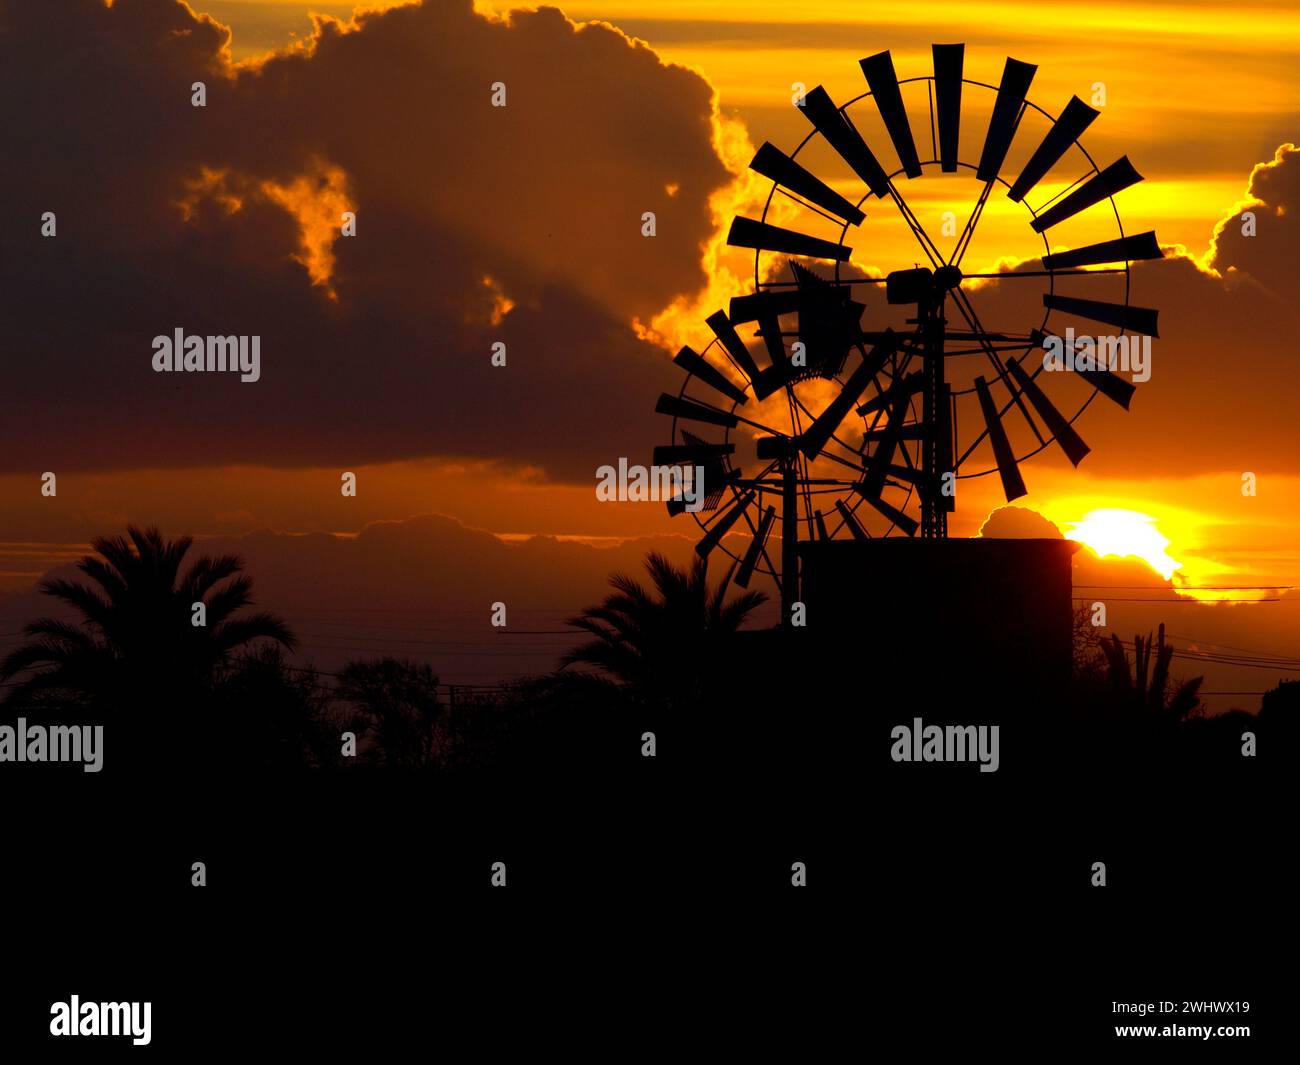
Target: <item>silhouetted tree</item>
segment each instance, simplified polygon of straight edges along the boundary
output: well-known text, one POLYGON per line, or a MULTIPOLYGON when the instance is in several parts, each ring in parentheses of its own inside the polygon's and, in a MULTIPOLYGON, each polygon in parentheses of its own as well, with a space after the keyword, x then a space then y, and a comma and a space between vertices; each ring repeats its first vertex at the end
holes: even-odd
POLYGON ((1154 667, 1150 661, 1153 644, 1150 634, 1144 639, 1140 634, 1134 638, 1135 660, 1131 666, 1125 648, 1117 633, 1101 643, 1107 658, 1111 687, 1122 703, 1142 708, 1161 718, 1172 721, 1183 721, 1200 707, 1199 693, 1202 677, 1183 682, 1171 680, 1169 673, 1174 648, 1165 642, 1165 627, 1161 623, 1154 647, 1156 652, 1154 667))
POLYGON ((1103 648, 1104 636, 1098 627, 1092 624, 1092 609, 1086 603, 1073 610, 1073 666, 1075 679, 1091 683, 1103 679, 1107 668, 1107 656, 1103 648))
POLYGON ((1294 751, 1300 741, 1300 680, 1280 679, 1278 685, 1263 695, 1258 720, 1261 727, 1266 731, 1268 742, 1275 751, 1294 751))
POLYGON ((1286 714, 1300 721, 1300 680, 1281 679, 1277 686, 1264 693, 1261 702, 1261 714, 1269 716, 1286 714))
MULTIPOLYGON (((252 580, 241 572, 244 563, 234 555, 196 558, 181 572, 193 538, 165 541, 157 528, 127 527, 127 537, 98 537, 91 542, 97 555, 83 557, 76 566, 91 583, 49 578, 39 584, 40 591, 76 609, 83 616, 79 624, 43 616, 23 629, 29 641, 11 652, 0 665, 0 679, 7 681, 31 670, 9 693, 6 706, 38 705, 51 698, 65 698, 89 718, 110 718, 119 724, 118 736, 134 734, 133 742, 114 746, 120 755, 145 757, 151 740, 166 744, 159 731, 175 726, 191 732, 183 738, 203 744, 200 731, 211 708, 214 676, 237 653, 265 639, 291 649, 296 641, 283 621, 266 611, 235 616, 252 604, 252 580), (192 624, 193 604, 205 603, 206 625, 192 624)), ((190 762, 200 755, 192 746, 183 756, 190 762)))
POLYGON ((624 773, 627 760, 617 757, 640 732, 632 726, 646 722, 628 722, 628 689, 599 674, 564 670, 545 675, 521 679, 505 689, 491 713, 474 714, 457 727, 457 736, 465 738, 488 761, 507 770, 545 776, 577 772, 587 776, 601 772, 624 773))
POLYGON ((451 740, 446 731, 445 708, 438 695, 439 678, 430 666, 392 658, 349 663, 340 674, 336 691, 338 697, 350 703, 364 727, 365 737, 357 755, 363 761, 392 768, 424 768, 440 764, 447 756, 451 740))
POLYGON ((659 553, 650 553, 644 563, 652 583, 652 591, 622 573, 609 578, 615 593, 566 623, 595 637, 568 652, 561 658, 562 668, 575 664, 592 665, 628 687, 638 700, 665 707, 696 705, 710 696, 719 678, 719 667, 728 654, 730 638, 767 598, 762 592, 746 592, 727 602, 732 568, 712 590, 708 585, 706 560, 697 557, 689 569, 680 569, 659 553))
POLYGON ((232 768, 275 771, 309 767, 339 767, 352 763, 342 755, 343 733, 349 730, 359 735, 366 724, 353 709, 336 704, 332 688, 323 683, 313 667, 290 667, 280 646, 263 644, 255 650, 233 659, 218 675, 214 689, 215 714, 222 719, 245 721, 236 744, 225 761, 232 768))

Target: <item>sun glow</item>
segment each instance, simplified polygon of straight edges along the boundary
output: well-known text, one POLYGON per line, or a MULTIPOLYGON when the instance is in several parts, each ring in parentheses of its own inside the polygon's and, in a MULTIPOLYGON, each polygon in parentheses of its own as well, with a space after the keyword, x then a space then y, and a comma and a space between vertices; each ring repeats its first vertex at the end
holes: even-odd
POLYGON ((1167 580, 1172 578, 1176 570, 1183 568, 1183 564, 1170 556, 1166 551, 1171 541, 1157 530, 1155 518, 1143 513, 1124 509, 1107 508, 1089 511, 1067 534, 1067 538, 1083 543, 1102 556, 1135 557, 1144 561, 1167 580))

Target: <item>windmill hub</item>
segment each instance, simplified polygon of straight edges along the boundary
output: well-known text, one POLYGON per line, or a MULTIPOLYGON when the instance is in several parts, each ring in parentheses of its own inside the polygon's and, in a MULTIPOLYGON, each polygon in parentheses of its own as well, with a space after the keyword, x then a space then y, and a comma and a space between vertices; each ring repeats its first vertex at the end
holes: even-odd
POLYGON ((916 304, 933 302, 936 297, 942 298, 946 293, 959 286, 963 276, 960 267, 944 265, 933 271, 924 267, 891 272, 886 278, 886 301, 890 304, 916 304))
POLYGON ((934 285, 936 292, 946 292, 959 286, 962 280, 962 273, 959 267, 954 265, 947 265, 937 269, 933 277, 934 285))

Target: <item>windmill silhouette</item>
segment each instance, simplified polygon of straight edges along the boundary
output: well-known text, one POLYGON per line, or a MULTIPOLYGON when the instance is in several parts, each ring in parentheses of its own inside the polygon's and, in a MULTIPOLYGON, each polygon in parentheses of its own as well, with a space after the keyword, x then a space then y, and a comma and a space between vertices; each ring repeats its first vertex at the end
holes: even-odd
MULTIPOLYGON (((1084 389, 1065 410, 1051 397, 1041 353, 1047 346, 1064 344, 1053 316, 1085 319, 1125 333, 1157 335, 1157 311, 1130 302, 1130 263, 1163 256, 1153 231, 1126 235, 1113 197, 1142 179, 1126 156, 1100 169, 1079 139, 1100 113, 1075 96, 1056 117, 1026 98, 1037 67, 1008 58, 997 86, 964 77, 965 45, 933 45, 933 73, 899 81, 888 50, 860 61, 868 91, 838 107, 820 85, 794 104, 813 128, 791 155, 765 142, 749 165, 773 183, 761 218, 735 217, 727 243, 754 250, 754 290, 706 318, 714 339, 701 353, 685 346, 673 360, 686 374, 678 394, 661 394, 655 410, 672 418, 671 443, 655 449, 655 464, 702 464, 710 499, 694 516, 704 532, 696 550, 704 558, 720 548, 737 560, 736 583, 746 588, 757 572, 777 583, 785 618, 800 595, 800 543, 899 536, 945 540, 959 480, 997 473, 1008 502, 1027 493, 1019 463, 1054 443, 1076 467, 1090 451, 1073 424, 1098 394, 1127 409, 1136 386, 1096 360, 1068 360, 1068 369, 1084 389), (1025 212, 1023 227, 1042 247, 1010 272, 964 273, 961 266, 992 196, 999 189, 1025 212), (946 175, 973 178, 970 215, 950 251, 941 250, 899 189, 899 181, 946 175), (866 207, 875 199, 910 231, 925 262, 871 277, 850 266, 849 231, 870 232, 866 207), (1042 317, 991 330, 982 323, 971 290, 993 279, 1003 284, 1042 286, 1042 317), (1115 237, 1053 252, 1048 232, 1106 202, 1114 215, 1115 237), (854 203, 800 160, 820 153, 866 189, 854 203), (859 130, 870 123, 883 130, 900 165, 889 172, 859 130), (992 94, 988 118, 965 126, 971 162, 962 160, 963 107, 992 94), (907 315, 901 322, 864 327, 863 318, 883 289, 885 306, 907 315), (931 152, 921 159, 908 113, 927 115, 931 152), (1090 299, 1102 279, 1123 285, 1115 300, 1090 299), (1032 143, 1031 124, 1045 127, 1031 153, 1013 170, 1012 154, 1032 143), (1038 191, 1054 170, 1070 181, 1053 196, 1038 191), (749 544, 735 554, 726 541, 729 533, 749 531, 749 544), (803 219, 800 229, 770 221, 778 213, 803 219), (768 549, 780 516, 780 556, 768 549), (762 365, 741 330, 762 343, 762 365)), ((669 502, 670 514, 684 510, 680 500, 669 502)))

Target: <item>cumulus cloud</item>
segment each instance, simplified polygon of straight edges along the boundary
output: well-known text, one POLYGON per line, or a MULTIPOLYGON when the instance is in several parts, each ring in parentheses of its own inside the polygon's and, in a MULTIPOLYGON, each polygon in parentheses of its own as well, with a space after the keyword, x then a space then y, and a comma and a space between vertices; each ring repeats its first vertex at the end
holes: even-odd
POLYGON ((1300 148, 1288 143, 1278 147, 1273 160, 1257 165, 1252 172, 1246 198, 1216 226, 1208 263, 1215 270, 1226 277, 1235 278, 1245 275, 1279 297, 1294 301, 1300 294, 1300 280, 1296 268, 1296 250, 1300 243, 1300 148), (1246 211, 1254 215, 1254 234, 1247 237, 1242 216, 1246 211))
MULTIPOLYGON (((1300 203, 1300 152, 1284 144, 1271 163, 1255 167, 1244 202, 1215 225, 1217 244, 1203 265, 1177 247, 1165 247, 1165 259, 1132 264, 1130 303, 1159 310, 1159 339, 1153 340, 1150 381, 1139 384, 1128 411, 1097 397, 1075 426, 1093 449, 1080 467, 1097 476, 1190 478, 1211 473, 1293 473, 1300 469, 1293 439, 1298 399, 1293 339, 1300 327, 1292 249, 1300 203), (1258 236, 1241 237, 1241 210, 1257 211, 1258 236)), ((1025 330, 1042 320, 1041 290, 1026 281, 990 283, 973 297, 985 327, 1025 330)), ((1058 278, 1056 292, 1088 299, 1123 302, 1123 275, 1058 278)), ((1069 374, 1056 374, 1045 386, 1058 405, 1072 414, 1087 397, 1091 388, 1069 374)), ((1069 326, 1082 335, 1113 332, 1113 327, 1054 311, 1048 328, 1060 334, 1069 326)), ((1030 489, 1034 464, 1066 462, 1054 446, 1023 467, 1030 489)), ((1006 421, 1020 452, 1027 450, 1028 432, 1018 418, 1010 415, 1006 421)))
POLYGON ((319 18, 313 39, 256 65, 232 66, 226 27, 174 0, 72 0, 56 5, 6 5, 0 41, 5 83, 0 110, 12 159, 0 176, 7 218, 0 282, 8 298, 5 469, 375 462, 420 455, 490 457, 584 478, 611 455, 641 453, 655 441, 653 398, 674 376, 662 349, 640 340, 630 326, 704 284, 700 249, 714 231, 709 197, 731 179, 713 144, 716 115, 709 83, 604 24, 575 25, 554 8, 515 13, 507 22, 474 13, 470 0, 444 0, 360 15, 353 24, 319 18), (179 327, 193 334, 261 336, 262 380, 152 372, 151 339, 179 327), (357 236, 338 237, 342 210, 357 212, 357 236), (507 368, 489 365, 495 341, 507 343, 507 368), (191 85, 206 82, 207 107, 191 107, 191 85), (45 211, 57 214, 57 238, 40 236, 45 211), (644 211, 657 213, 657 236, 640 235, 644 211), (507 107, 489 103, 494 82, 505 83, 507 107))
POLYGON ((989 538, 1017 539, 1026 538, 1061 539, 1063 534, 1054 523, 1035 511, 1020 507, 1007 506, 995 509, 985 521, 979 532, 979 536, 989 538))

